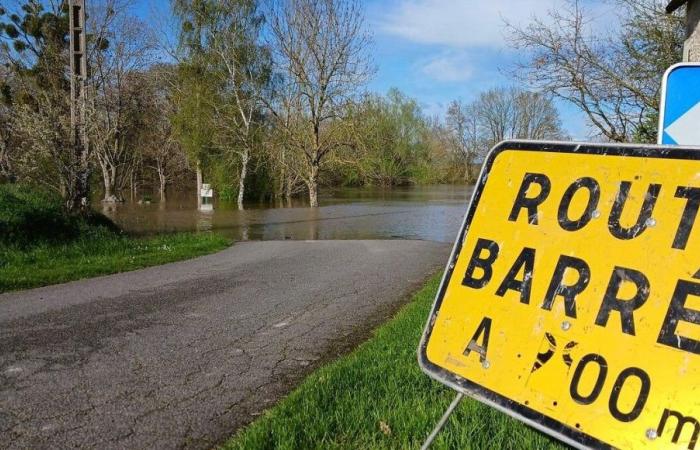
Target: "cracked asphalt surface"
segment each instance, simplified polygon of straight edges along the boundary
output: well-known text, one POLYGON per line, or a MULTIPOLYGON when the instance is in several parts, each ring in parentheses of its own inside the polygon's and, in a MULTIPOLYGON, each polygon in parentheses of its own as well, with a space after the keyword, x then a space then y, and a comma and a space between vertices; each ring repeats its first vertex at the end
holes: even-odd
POLYGON ((153 268, 22 292, 0 295, 0 448, 208 448, 221 442, 292 389, 305 375, 325 361, 349 351, 407 300, 409 294, 446 263, 451 247, 438 242, 397 241, 282 241, 241 243, 214 255, 153 268))

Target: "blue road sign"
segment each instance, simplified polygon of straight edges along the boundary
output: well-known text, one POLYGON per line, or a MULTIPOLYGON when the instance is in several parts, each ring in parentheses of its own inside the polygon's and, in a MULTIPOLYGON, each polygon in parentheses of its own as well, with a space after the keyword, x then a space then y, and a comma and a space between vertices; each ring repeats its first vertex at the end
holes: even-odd
POLYGON ((683 63, 675 65, 668 69, 664 76, 662 88, 658 144, 674 145, 700 145, 700 64, 683 63))

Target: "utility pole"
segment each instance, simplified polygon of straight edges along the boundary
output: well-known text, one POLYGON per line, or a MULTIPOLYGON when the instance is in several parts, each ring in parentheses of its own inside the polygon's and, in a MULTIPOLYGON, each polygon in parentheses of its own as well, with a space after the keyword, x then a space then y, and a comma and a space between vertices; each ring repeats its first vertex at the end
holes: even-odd
POLYGON ((684 5, 686 6, 686 40, 684 46, 683 62, 700 62, 700 0, 673 0, 666 6, 666 13, 671 14, 684 5))
POLYGON ((87 209, 89 202, 89 177, 88 144, 86 127, 87 75, 87 53, 85 28, 86 18, 86 0, 69 0, 69 33, 71 78, 70 76, 71 98, 70 106, 71 112, 71 136, 74 154, 75 174, 75 185, 72 189, 69 207, 72 211, 87 209))

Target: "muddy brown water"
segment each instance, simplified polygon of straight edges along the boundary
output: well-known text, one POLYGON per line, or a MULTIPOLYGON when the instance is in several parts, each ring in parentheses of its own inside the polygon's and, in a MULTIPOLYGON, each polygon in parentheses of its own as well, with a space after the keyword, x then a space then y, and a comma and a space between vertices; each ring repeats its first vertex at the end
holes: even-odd
POLYGON ((127 231, 139 234, 178 231, 217 231, 237 241, 255 240, 414 239, 442 242, 454 242, 472 191, 472 187, 461 185, 430 186, 395 188, 390 190, 349 188, 326 190, 320 195, 320 208, 309 208, 303 199, 295 199, 290 206, 283 203, 248 203, 243 211, 236 209, 235 204, 216 200, 214 210, 207 212, 197 210, 195 197, 191 194, 171 194, 165 203, 140 204, 129 202, 123 204, 102 206, 103 212, 127 231))

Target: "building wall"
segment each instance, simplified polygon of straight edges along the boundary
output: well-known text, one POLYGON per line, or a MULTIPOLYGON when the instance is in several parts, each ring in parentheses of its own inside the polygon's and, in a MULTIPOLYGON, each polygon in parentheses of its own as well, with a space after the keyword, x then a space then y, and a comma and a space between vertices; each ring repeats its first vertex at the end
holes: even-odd
POLYGON ((692 0, 687 3, 687 38, 684 49, 684 61, 695 62, 700 62, 700 0, 692 0))

